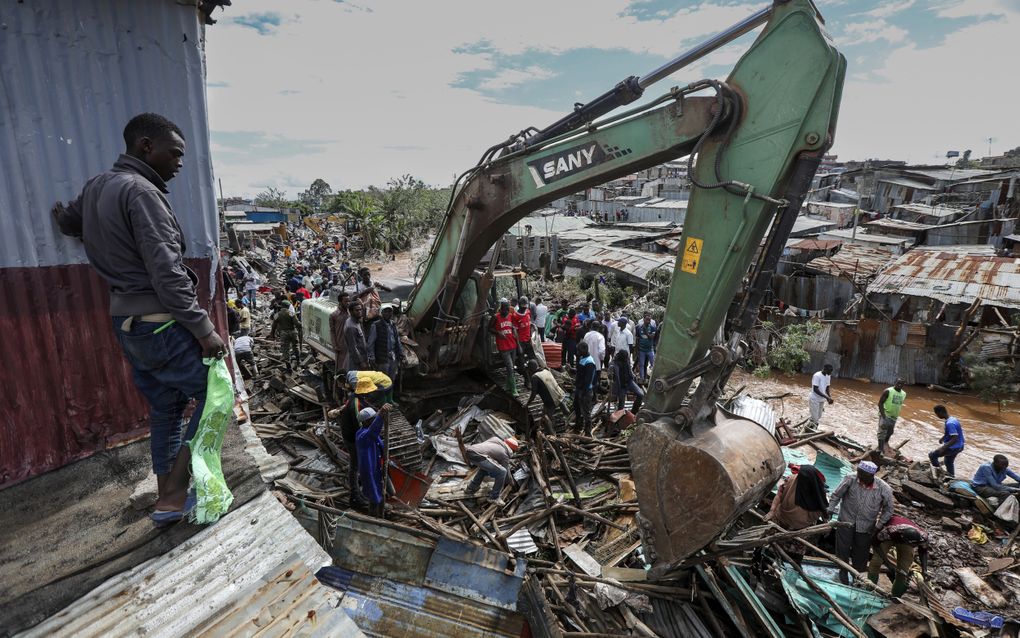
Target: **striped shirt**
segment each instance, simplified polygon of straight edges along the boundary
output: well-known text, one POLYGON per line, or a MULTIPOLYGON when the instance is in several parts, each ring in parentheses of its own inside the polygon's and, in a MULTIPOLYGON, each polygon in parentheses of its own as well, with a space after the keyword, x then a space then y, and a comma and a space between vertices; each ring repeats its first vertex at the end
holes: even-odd
POLYGON ((833 492, 830 498, 829 511, 830 515, 839 509, 838 521, 853 523, 855 531, 869 534, 875 530, 877 520, 879 526, 884 526, 893 515, 893 493, 888 483, 876 477, 872 486, 866 486, 858 480, 856 473, 846 476, 833 492))

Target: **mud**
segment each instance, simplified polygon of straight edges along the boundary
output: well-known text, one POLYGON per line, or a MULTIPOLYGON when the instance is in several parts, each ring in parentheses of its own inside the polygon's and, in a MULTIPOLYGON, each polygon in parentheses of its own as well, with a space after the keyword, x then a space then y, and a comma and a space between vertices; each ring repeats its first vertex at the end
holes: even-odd
MULTIPOLYGON (((994 404, 984 403, 977 397, 930 390, 922 386, 908 386, 906 400, 891 441, 893 445, 909 440, 901 449, 904 456, 925 461, 927 453, 939 446, 938 440, 942 434, 942 422, 933 413, 934 405, 944 404, 952 416, 960 418, 967 446, 956 460, 956 476, 969 479, 980 464, 991 460, 992 454, 1001 453, 1011 458, 1011 468, 1020 467, 1020 414, 1015 409, 998 412, 994 404)), ((835 403, 826 407, 821 426, 853 439, 866 446, 875 447, 878 421, 877 402, 886 385, 833 377, 830 391, 835 403)), ((728 384, 734 389, 746 383, 746 391, 758 399, 790 393, 784 398, 769 401, 777 413, 796 424, 808 417, 808 398, 810 391, 810 375, 783 376, 776 373, 764 380, 738 370, 728 384)))

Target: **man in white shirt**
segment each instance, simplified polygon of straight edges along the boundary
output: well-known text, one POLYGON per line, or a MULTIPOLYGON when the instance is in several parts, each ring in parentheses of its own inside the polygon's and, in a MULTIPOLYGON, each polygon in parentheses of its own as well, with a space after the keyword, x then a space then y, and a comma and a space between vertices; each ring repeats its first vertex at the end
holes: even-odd
POLYGON ((834 402, 830 394, 830 389, 831 374, 834 368, 829 364, 825 364, 822 370, 814 373, 812 377, 812 387, 809 399, 810 420, 816 428, 819 425, 826 403, 831 404, 834 402))
POLYGON ((632 350, 634 343, 634 337, 633 333, 628 326, 628 321, 626 317, 622 317, 617 320, 617 328, 611 338, 611 344, 615 353, 626 351, 633 361, 633 354, 632 350))
POLYGON ((593 322, 590 328, 584 335, 583 342, 588 344, 589 352, 594 361, 597 375, 603 366, 603 361, 606 354, 606 341, 597 324, 593 322))
POLYGON ((254 345, 254 340, 252 336, 247 333, 234 339, 233 349, 243 379, 251 379, 258 373, 253 351, 254 345))
POLYGON ((545 328, 549 310, 547 306, 543 303, 541 298, 536 297, 535 302, 535 307, 532 316, 533 329, 539 333, 541 342, 545 340, 545 328))

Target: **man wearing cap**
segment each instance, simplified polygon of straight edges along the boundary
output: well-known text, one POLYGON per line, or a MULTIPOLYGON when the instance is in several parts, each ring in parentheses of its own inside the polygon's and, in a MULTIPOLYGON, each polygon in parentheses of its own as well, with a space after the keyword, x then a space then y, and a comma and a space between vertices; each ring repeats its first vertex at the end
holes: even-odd
POLYGON ((518 396, 518 392, 514 370, 514 358, 518 345, 514 323, 508 299, 502 298, 499 303, 499 308, 490 325, 490 332, 495 335, 497 349, 504 364, 507 377, 507 390, 513 396, 518 396))
MULTIPOLYGON (((877 465, 869 461, 862 461, 858 464, 856 474, 847 475, 830 496, 828 511, 830 516, 838 512, 838 521, 852 524, 836 528, 835 555, 850 564, 856 570, 863 573, 867 567, 870 548, 875 531, 884 527, 893 514, 893 494, 890 486, 883 480, 876 477, 877 465)), ((840 569, 839 578, 842 583, 849 584, 849 573, 840 569)))
POLYGON ((370 325, 367 343, 367 349, 369 366, 387 375, 392 379, 396 379, 396 375, 399 369, 399 364, 402 354, 402 347, 396 327, 393 321, 393 306, 388 303, 382 305, 380 317, 370 325))
POLYGON ((484 441, 465 447, 466 459, 470 464, 478 467, 478 471, 465 490, 468 495, 474 495, 478 490, 485 476, 492 477, 494 481, 487 500, 501 508, 506 504, 500 497, 507 477, 510 473, 510 457, 519 447, 518 439, 512 438, 501 439, 497 435, 484 441))
POLYGON ((878 432, 878 449, 883 455, 894 431, 895 425, 906 397, 906 393, 903 389, 905 381, 901 378, 897 378, 893 386, 886 389, 880 397, 878 404, 880 418, 878 432))
POLYGON ((375 517, 384 518, 384 500, 385 488, 383 482, 385 476, 382 466, 385 445, 381 437, 382 428, 391 408, 390 404, 384 404, 378 412, 369 406, 358 411, 359 430, 356 435, 356 453, 362 494, 368 504, 369 514, 375 517))

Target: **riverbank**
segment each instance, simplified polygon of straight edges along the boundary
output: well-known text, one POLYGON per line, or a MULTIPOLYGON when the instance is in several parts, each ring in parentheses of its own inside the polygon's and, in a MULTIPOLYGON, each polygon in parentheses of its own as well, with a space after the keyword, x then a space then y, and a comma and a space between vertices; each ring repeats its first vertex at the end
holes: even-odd
MULTIPOLYGON (((1001 453, 1011 457, 1012 466, 1020 466, 1020 413, 1013 409, 999 412, 994 404, 985 403, 975 396, 953 394, 930 390, 920 386, 908 386, 906 400, 892 439, 893 446, 908 440, 901 450, 907 457, 924 461, 928 452, 938 447, 938 440, 942 433, 942 424, 932 412, 935 405, 942 404, 962 422, 966 441, 965 449, 956 460, 957 474, 962 478, 969 478, 980 464, 989 461, 994 454, 1001 453)), ((877 400, 886 386, 853 379, 834 379, 832 381, 831 393, 835 403, 827 407, 820 426, 853 439, 864 445, 875 446, 877 433, 877 400)), ((766 380, 738 370, 732 376, 728 386, 734 389, 744 385, 746 392, 757 398, 784 397, 768 400, 778 415, 796 424, 808 417, 808 398, 810 390, 810 374, 787 376, 775 372, 766 380)))

